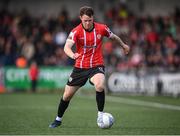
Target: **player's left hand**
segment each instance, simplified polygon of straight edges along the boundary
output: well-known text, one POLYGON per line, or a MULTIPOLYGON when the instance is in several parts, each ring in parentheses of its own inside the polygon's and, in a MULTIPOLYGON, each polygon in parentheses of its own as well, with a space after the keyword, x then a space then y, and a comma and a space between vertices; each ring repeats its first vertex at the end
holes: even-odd
POLYGON ((128 52, 129 54, 130 48, 128 45, 124 44, 123 47, 124 52, 127 56, 128 52))

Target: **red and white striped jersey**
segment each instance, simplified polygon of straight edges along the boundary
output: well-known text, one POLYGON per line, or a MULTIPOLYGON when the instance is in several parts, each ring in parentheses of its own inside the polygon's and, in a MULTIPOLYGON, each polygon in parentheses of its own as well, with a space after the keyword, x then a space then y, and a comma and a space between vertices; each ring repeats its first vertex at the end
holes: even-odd
POLYGON ((76 52, 80 54, 81 54, 79 58, 77 58, 75 63, 75 67, 80 68, 91 68, 100 65, 104 65, 102 49, 102 40, 104 36, 109 37, 111 37, 112 33, 108 27, 106 25, 94 22, 94 28, 90 32, 85 30, 82 25, 83 24, 80 24, 71 31, 68 38, 71 40, 73 40, 76 46, 76 52))

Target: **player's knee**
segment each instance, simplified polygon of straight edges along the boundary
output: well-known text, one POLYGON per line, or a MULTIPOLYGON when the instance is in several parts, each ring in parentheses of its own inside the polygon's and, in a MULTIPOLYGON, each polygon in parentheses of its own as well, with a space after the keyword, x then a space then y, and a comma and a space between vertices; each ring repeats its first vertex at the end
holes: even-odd
POLYGON ((71 99, 71 97, 69 96, 63 96, 63 100, 66 101, 70 101, 71 99))
POLYGON ((104 90, 104 84, 100 83, 96 84, 95 83, 95 87, 96 91, 100 92, 104 90))
POLYGON ((64 94, 63 96, 63 100, 66 101, 70 101, 72 97, 72 95, 70 95, 64 94))

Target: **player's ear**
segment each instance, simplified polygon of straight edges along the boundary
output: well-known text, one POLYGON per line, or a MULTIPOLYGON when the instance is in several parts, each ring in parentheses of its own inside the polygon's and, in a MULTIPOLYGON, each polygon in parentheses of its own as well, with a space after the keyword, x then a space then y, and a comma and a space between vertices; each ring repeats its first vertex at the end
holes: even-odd
POLYGON ((82 20, 82 16, 79 16, 80 20, 82 20))

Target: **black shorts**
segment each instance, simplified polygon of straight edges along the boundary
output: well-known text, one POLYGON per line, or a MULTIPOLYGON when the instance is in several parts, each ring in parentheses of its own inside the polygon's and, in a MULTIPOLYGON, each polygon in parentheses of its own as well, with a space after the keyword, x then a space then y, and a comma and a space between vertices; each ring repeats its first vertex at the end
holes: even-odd
MULTIPOLYGON (((84 85, 85 85, 85 84, 87 81, 89 79, 95 75, 95 74, 100 73, 105 74, 105 70, 104 66, 96 66, 98 67, 88 68, 90 69, 78 68, 74 67, 74 68, 71 74, 67 83, 67 85, 72 86, 80 86, 80 87, 84 85)), ((93 85, 91 81, 90 83, 93 85)))

